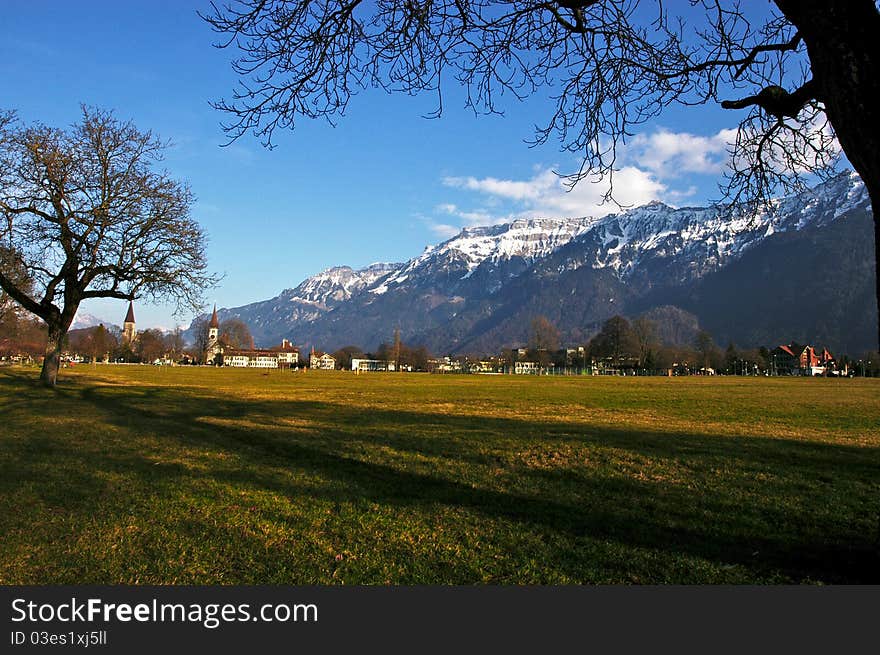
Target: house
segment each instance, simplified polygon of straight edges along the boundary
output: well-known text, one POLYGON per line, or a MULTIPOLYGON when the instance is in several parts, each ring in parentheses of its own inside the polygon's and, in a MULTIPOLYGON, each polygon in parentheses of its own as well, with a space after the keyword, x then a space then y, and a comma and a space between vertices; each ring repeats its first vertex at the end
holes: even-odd
POLYGON ((780 345, 771 352, 771 370, 777 375, 804 375, 809 376, 824 375, 834 368, 834 356, 825 348, 820 352, 811 345, 802 346, 793 343, 788 345, 780 345))
POLYGON ((281 345, 268 349, 275 354, 280 368, 290 368, 296 366, 299 362, 299 349, 292 345, 290 341, 286 339, 282 339, 281 345))
POLYGON ((431 372, 438 373, 458 373, 462 372, 462 361, 447 356, 428 360, 428 368, 431 372))
POLYGON ((475 361, 470 361, 466 362, 466 370, 470 373, 495 373, 499 367, 494 360, 479 360, 475 361))
POLYGON ((336 360, 332 355, 325 353, 317 352, 313 350, 310 355, 310 368, 317 370, 335 370, 336 366, 336 360))
POLYGON ((517 361, 514 365, 514 374, 527 374, 534 375, 540 373, 540 368, 537 362, 529 361, 517 361))

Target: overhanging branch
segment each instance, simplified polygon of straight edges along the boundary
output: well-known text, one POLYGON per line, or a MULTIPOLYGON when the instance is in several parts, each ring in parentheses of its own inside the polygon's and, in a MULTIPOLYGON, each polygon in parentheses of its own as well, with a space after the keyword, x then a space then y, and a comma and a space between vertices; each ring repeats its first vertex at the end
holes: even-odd
POLYGON ((809 80, 796 90, 790 93, 780 86, 773 85, 765 87, 757 94, 737 100, 728 100, 720 102, 723 109, 742 109, 752 106, 761 107, 764 111, 780 120, 786 117, 796 118, 801 109, 812 100, 818 100, 813 80, 809 80))

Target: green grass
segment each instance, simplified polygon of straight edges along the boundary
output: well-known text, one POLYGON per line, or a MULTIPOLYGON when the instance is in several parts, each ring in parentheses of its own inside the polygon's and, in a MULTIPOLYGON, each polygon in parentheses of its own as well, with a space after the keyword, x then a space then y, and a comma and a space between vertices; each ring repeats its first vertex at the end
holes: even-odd
POLYGON ((880 583, 876 546, 880 502, 880 380, 725 378, 560 378, 370 374, 142 367, 87 366, 64 370, 54 392, 38 387, 36 370, 0 369, 0 584, 119 583, 152 584, 695 583, 880 583))

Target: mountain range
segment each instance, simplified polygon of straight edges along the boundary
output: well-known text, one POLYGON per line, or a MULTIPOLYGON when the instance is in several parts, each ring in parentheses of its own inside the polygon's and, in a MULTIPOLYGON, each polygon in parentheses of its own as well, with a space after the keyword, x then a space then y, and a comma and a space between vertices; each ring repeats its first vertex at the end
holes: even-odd
POLYGON ((298 345, 331 351, 349 344, 369 350, 391 340, 396 328, 406 344, 427 346, 433 353, 493 353, 504 347, 527 343, 532 318, 543 314, 556 325, 565 344, 585 343, 611 315, 683 316, 711 332, 719 345, 731 342, 747 347, 800 341, 854 353, 876 347, 872 211, 863 183, 854 173, 842 173, 805 193, 776 201, 770 210, 757 214, 722 206, 676 208, 657 202, 601 217, 522 219, 499 225, 469 228, 404 263, 379 263, 357 270, 347 266, 331 267, 270 299, 217 312, 221 321, 232 317, 245 321, 259 345, 273 345, 286 337, 298 345))

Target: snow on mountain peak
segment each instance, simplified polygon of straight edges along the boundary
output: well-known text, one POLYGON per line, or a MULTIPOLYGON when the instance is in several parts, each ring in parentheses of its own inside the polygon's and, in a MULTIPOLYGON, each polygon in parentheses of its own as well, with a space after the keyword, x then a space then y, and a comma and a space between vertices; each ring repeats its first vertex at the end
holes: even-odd
POLYGON ((610 268, 623 277, 633 274, 645 256, 680 257, 703 262, 703 266, 693 269, 698 276, 701 270, 722 265, 774 233, 803 229, 809 226, 824 226, 855 208, 869 202, 862 180, 847 171, 801 194, 782 199, 775 203, 774 211, 754 214, 746 209, 738 212, 717 206, 701 208, 686 207, 678 209, 656 202, 604 217, 578 239, 582 241, 594 240, 599 245, 592 268, 610 268))
POLYGON ((75 317, 69 329, 81 329, 93 327, 100 325, 108 326, 113 325, 113 322, 87 313, 78 312, 75 317))
POLYGON ((435 246, 426 248, 422 254, 404 265, 397 271, 370 289, 373 294, 384 294, 391 285, 401 284, 421 272, 425 273, 442 269, 454 269, 459 271, 459 278, 465 279, 478 267, 485 262, 498 262, 521 257, 527 264, 547 255, 586 231, 597 221, 593 217, 558 219, 548 218, 516 219, 508 223, 483 226, 464 227, 458 235, 435 246))
POLYGON ((348 266, 339 266, 331 267, 303 281, 295 288, 284 293, 289 302, 297 304, 310 304, 322 309, 328 308, 348 299, 354 294, 371 285, 401 266, 397 263, 377 262, 361 269, 356 270, 348 266))

